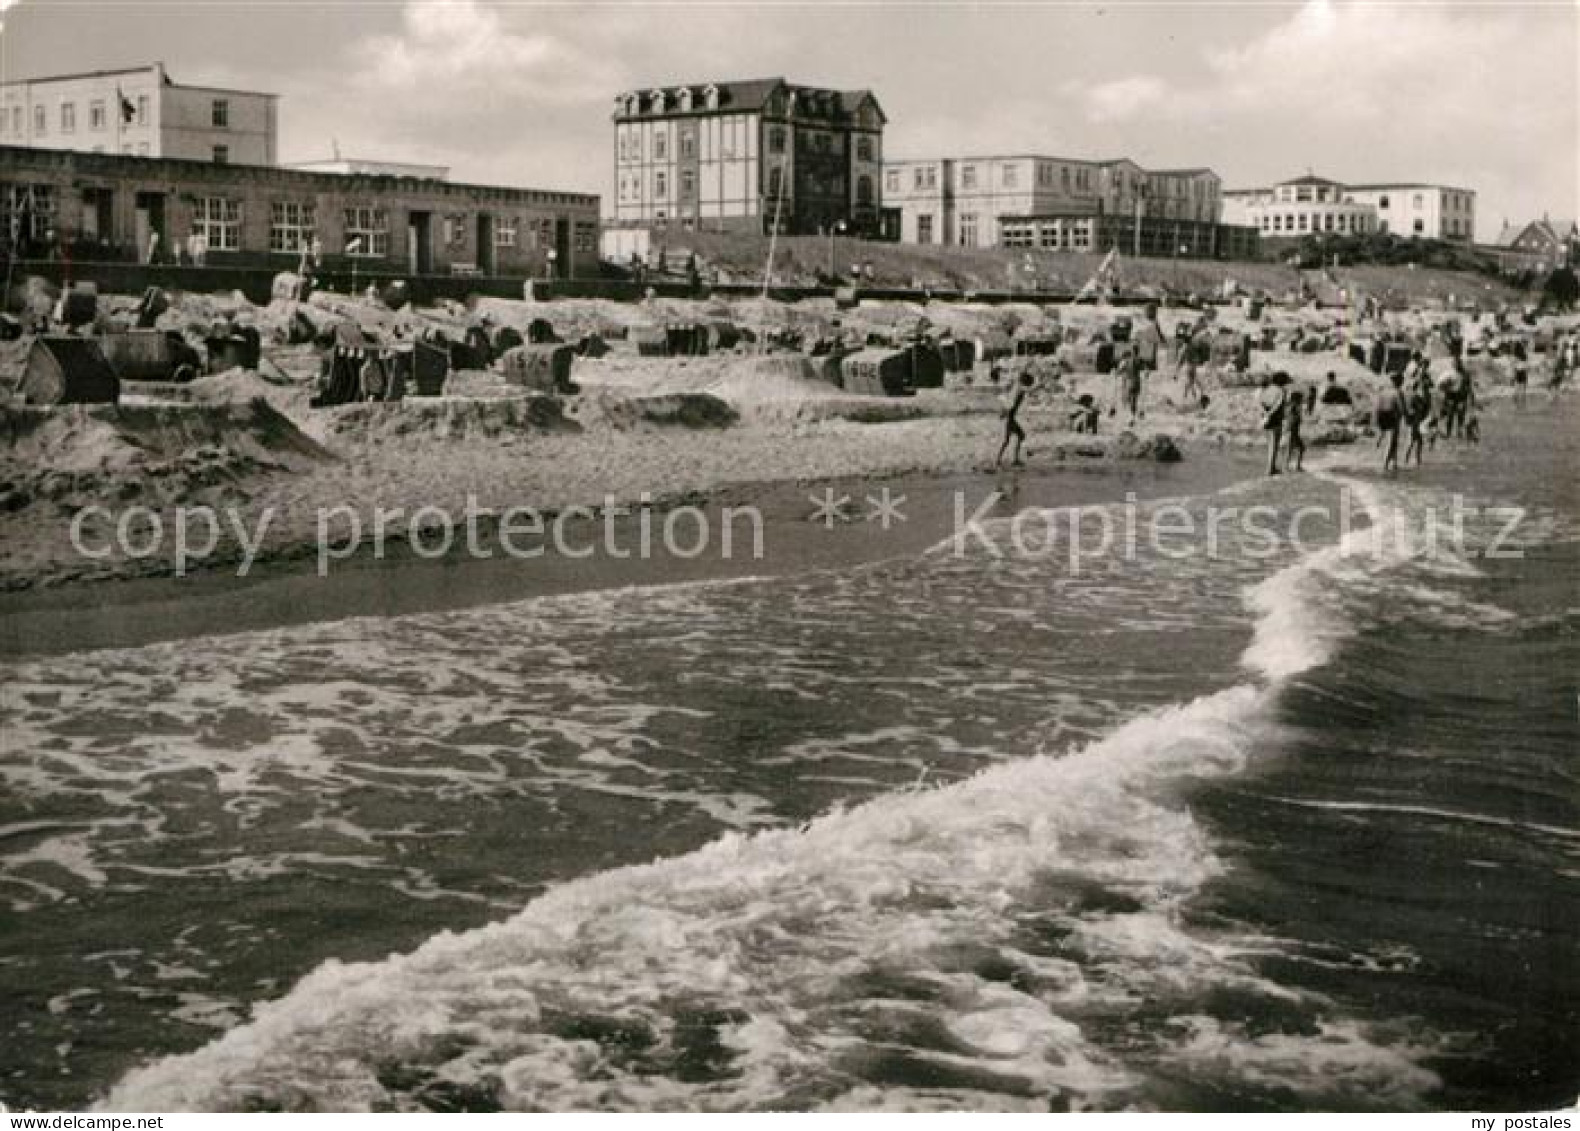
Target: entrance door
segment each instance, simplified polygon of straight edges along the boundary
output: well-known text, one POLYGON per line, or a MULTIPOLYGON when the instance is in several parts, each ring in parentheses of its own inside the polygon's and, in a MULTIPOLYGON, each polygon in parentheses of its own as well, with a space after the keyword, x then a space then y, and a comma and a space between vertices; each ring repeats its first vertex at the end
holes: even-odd
POLYGON ((494 223, 491 215, 480 212, 477 216, 476 232, 477 242, 477 265, 482 274, 489 276, 495 275, 494 223))
POLYGON ((135 195, 135 220, 134 229, 137 258, 145 262, 154 259, 169 262, 174 262, 174 250, 170 247, 166 227, 164 193, 140 192, 135 195))
POLYGON ((556 218, 555 225, 556 275, 560 278, 569 278, 571 274, 571 252, 570 221, 565 218, 556 218))
POLYGON ((113 221, 113 190, 106 188, 91 188, 83 190, 82 233, 87 241, 96 245, 110 245, 114 242, 113 221))
POLYGON ((408 269, 412 274, 423 275, 432 273, 431 212, 410 212, 408 216, 407 237, 408 269))

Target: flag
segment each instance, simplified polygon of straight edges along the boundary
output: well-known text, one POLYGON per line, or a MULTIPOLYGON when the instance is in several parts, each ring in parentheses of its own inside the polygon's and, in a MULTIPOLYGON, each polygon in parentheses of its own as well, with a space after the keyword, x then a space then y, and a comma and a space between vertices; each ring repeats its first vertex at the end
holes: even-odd
POLYGON ((135 120, 137 110, 135 103, 130 99, 117 86, 117 94, 122 124, 128 124, 135 120))

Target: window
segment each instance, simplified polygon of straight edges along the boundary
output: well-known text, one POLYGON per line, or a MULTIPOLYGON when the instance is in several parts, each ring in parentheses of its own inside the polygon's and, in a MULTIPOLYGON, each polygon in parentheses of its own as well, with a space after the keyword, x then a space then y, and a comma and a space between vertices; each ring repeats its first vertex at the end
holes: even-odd
POLYGON ((346 208, 344 215, 345 225, 346 255, 358 257, 382 257, 388 255, 388 228, 387 215, 384 209, 368 207, 346 208))
POLYGON ((1413 220, 1413 233, 1419 235, 1424 233, 1424 221, 1420 219, 1413 220))
POLYGON ((315 206, 311 203, 288 201, 276 201, 271 204, 270 252, 292 253, 301 251, 311 243, 315 228, 315 206))
POLYGON ((666 172, 662 171, 655 172, 654 183, 654 195, 656 199, 664 199, 667 195, 667 188, 668 184, 666 172))
POLYGON ((140 142, 137 146, 137 155, 145 157, 150 156, 150 143, 146 142, 140 142))
POLYGON ((785 153, 786 141, 786 133, 783 127, 774 127, 769 130, 768 139, 770 153, 779 154, 785 153))
POLYGON ((661 130, 654 135, 654 158, 657 160, 663 160, 667 158, 667 132, 661 130))
POLYGON ((873 181, 869 175, 863 174, 858 177, 856 184, 856 198, 858 204, 871 204, 873 200, 873 181))
POLYGON ((1018 170, 1016 166, 1012 164, 1006 164, 1001 167, 1001 182, 1004 188, 1012 188, 1017 186, 1018 182, 1018 170))
POLYGON ((917 218, 917 243, 926 245, 933 243, 933 216, 929 214, 920 214, 917 218))
POLYGON ((56 198, 53 186, 41 185, 13 184, 5 186, 0 198, 0 232, 9 235, 15 226, 20 226, 25 217, 28 222, 28 230, 18 232, 19 237, 42 239, 53 229, 56 209, 56 198))
POLYGON ((885 192, 891 194, 898 194, 900 190, 900 178, 898 170, 892 169, 886 171, 885 176, 885 192))
POLYGON ((937 187, 937 180, 938 170, 936 166, 928 166, 925 170, 925 187, 931 189, 937 187))
POLYGON ((578 252, 591 252, 595 250, 597 241, 596 235, 597 225, 593 223, 578 221, 574 228, 574 250, 578 252))
POLYGON ((775 167, 769 170, 768 193, 770 198, 776 199, 780 196, 782 185, 782 167, 775 167))
POLYGON ((149 99, 147 95, 138 95, 136 102, 136 108, 135 121, 137 125, 144 125, 148 124, 149 114, 149 99))
POLYGON ((1067 166, 1061 166, 1061 186, 1063 191, 1068 193, 1071 187, 1070 168, 1067 166))
POLYGON ((203 236, 210 251, 236 251, 241 247, 239 238, 241 217, 240 202, 234 199, 221 197, 201 197, 196 200, 194 210, 194 234, 203 236))
POLYGON ((1386 209, 1390 207, 1390 198, 1386 195, 1384 195, 1379 198, 1378 205, 1379 208, 1386 209))
POLYGON ((24 131, 24 117, 22 107, 12 107, 12 130, 16 135, 21 136, 24 131))
POLYGON ((211 111, 211 124, 214 129, 227 129, 229 125, 229 104, 227 99, 217 99, 212 102, 211 111))
POLYGON ((914 171, 913 182, 914 180, 914 188, 919 190, 924 188, 926 183, 925 174, 925 170, 921 167, 917 167, 914 171))
POLYGON ((1419 193, 1414 193, 1412 199, 1412 208, 1419 209, 1423 207, 1423 194, 1419 193))
POLYGON ((40 105, 34 107, 34 135, 43 137, 46 133, 46 111, 44 107, 40 105))
POLYGON ((106 104, 102 99, 91 101, 89 107, 89 129, 96 132, 103 131, 106 127, 106 104))
POLYGON ((212 152, 213 163, 218 164, 229 164, 229 149, 227 145, 213 145, 212 152))
POLYGON ((62 133, 74 133, 76 124, 76 108, 74 103, 61 103, 60 112, 60 125, 62 133))
POLYGON ((964 189, 975 189, 977 182, 976 167, 970 164, 962 166, 961 172, 961 187, 964 189))
POLYGON ((856 145, 857 159, 863 161, 871 161, 873 157, 872 139, 868 136, 862 135, 857 138, 856 145))
POLYGON ((681 150, 681 156, 684 158, 690 158, 694 156, 695 152, 695 136, 689 130, 681 134, 680 140, 681 150))
POLYGON ((696 178, 694 170, 686 169, 680 173, 680 191, 682 199, 689 199, 694 197, 696 193, 696 178))
POLYGON ((960 218, 960 227, 958 235, 958 243, 963 246, 973 247, 977 245, 978 218, 976 214, 962 214, 960 218))
POLYGON ((517 247, 518 235, 518 217, 501 217, 496 220, 494 231, 494 243, 496 247, 517 247))

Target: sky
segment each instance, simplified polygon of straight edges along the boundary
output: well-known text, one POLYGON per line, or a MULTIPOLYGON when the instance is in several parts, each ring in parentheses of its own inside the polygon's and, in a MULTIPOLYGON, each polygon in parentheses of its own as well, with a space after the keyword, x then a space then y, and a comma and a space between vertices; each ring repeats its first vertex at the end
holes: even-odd
POLYGON ((718 79, 782 76, 805 85, 873 89, 890 119, 883 147, 891 158, 1021 152, 1099 158, 1126 156, 1152 167, 1210 166, 1228 187, 1251 187, 1312 171, 1344 182, 1421 181, 1477 190, 1479 237, 1493 239, 1504 220, 1580 216, 1580 4, 1337 0, 1077 3, 1022 0, 782 3, 515 2, 499 0, 0 0, 0 80, 163 61, 175 81, 267 90, 282 94, 280 153, 285 162, 327 157, 335 145, 347 156, 448 164, 457 180, 612 193, 612 100, 622 90, 718 79))

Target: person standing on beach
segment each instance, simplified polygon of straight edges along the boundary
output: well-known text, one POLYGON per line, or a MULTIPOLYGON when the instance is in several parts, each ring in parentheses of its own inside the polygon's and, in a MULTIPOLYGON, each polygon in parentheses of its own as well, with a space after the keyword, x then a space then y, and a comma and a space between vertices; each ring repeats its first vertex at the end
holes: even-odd
POLYGON ((1019 378, 1011 400, 1004 413, 1005 426, 1003 439, 995 459, 994 465, 995 471, 1000 466, 1004 455, 1012 440, 1015 444, 1012 460, 1012 466, 1023 466, 1022 447, 1025 437, 1025 433, 1018 420, 1018 414, 1024 404, 1028 392, 1035 380, 1030 372, 1023 372, 1019 378))
POLYGON ((1303 471, 1303 458, 1305 450, 1301 429, 1306 400, 1303 394, 1297 389, 1286 398, 1285 411, 1285 436, 1286 468, 1295 471, 1303 471))
POLYGON ((1285 394, 1284 387, 1275 376, 1264 374, 1259 381, 1258 404, 1262 411, 1262 429, 1268 434, 1268 455, 1267 474, 1271 476, 1281 474, 1278 462, 1284 426, 1285 394))
POLYGON ((1375 421, 1379 434, 1379 443, 1386 439, 1387 447, 1383 466, 1385 471, 1398 471, 1398 457, 1399 435, 1404 416, 1405 407, 1401 389, 1403 380, 1401 373, 1394 373, 1390 375, 1391 388, 1379 398, 1375 411, 1375 421))
POLYGON ((1159 356, 1164 339, 1163 334, 1158 322, 1158 309, 1155 303, 1149 303, 1144 307, 1142 319, 1133 336, 1133 347, 1137 357, 1139 371, 1143 374, 1157 371, 1159 356))
POLYGON ((1141 414, 1141 400, 1143 375, 1143 367, 1138 352, 1132 349, 1126 353, 1120 367, 1120 382, 1121 402, 1128 414, 1130 424, 1134 425, 1141 414))
POLYGON ((1417 467, 1422 464, 1426 425, 1432 414, 1433 399, 1430 375, 1423 369, 1417 379, 1405 394, 1405 417, 1409 430, 1409 437, 1403 461, 1408 466, 1413 454, 1417 467))

